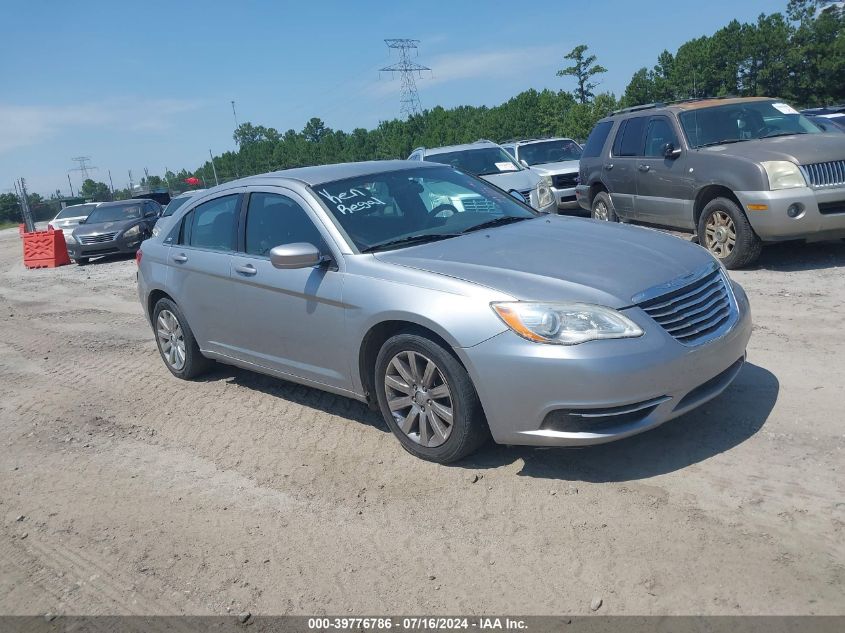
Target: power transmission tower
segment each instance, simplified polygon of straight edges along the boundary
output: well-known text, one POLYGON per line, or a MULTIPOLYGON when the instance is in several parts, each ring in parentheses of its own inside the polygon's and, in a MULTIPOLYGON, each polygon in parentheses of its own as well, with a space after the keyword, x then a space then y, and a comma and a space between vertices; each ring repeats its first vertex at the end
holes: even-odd
POLYGON ((72 158, 73 161, 78 163, 80 167, 74 168, 68 171, 79 171, 81 177, 83 181, 89 178, 89 171, 97 170, 98 167, 86 164, 91 162, 91 157, 85 156, 80 156, 72 158))
POLYGON ((431 69, 411 60, 411 51, 418 55, 418 46, 421 40, 409 39, 394 39, 384 39, 389 49, 396 49, 399 53, 399 61, 392 65, 381 68, 379 72, 390 72, 392 76, 396 73, 400 74, 401 85, 400 92, 400 115, 404 118, 423 113, 416 85, 415 74, 421 77, 422 71, 431 71, 431 69))

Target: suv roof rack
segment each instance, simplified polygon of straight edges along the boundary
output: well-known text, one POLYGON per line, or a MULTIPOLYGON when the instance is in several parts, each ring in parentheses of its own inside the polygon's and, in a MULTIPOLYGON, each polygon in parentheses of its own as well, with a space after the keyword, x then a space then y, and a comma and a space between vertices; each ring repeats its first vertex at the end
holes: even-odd
POLYGON ((623 108, 612 112, 611 115, 613 116, 621 114, 636 112, 649 109, 653 109, 666 106, 666 104, 662 102, 656 102, 652 103, 639 105, 623 108))

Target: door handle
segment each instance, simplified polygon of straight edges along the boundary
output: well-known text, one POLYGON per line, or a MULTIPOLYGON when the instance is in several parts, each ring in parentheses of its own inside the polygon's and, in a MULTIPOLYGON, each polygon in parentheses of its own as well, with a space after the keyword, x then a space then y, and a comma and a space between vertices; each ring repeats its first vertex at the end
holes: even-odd
POLYGON ((610 171, 608 170, 612 170, 614 166, 614 164, 610 163, 612 164, 608 164, 604 165, 604 169, 610 171))
POLYGON ((642 172, 647 172, 650 170, 650 166, 645 164, 642 164, 638 166, 638 170, 642 172))
POLYGON ((188 257, 185 254, 181 253, 183 254, 173 255, 172 260, 179 263, 183 263, 188 261, 188 257))
POLYGON ((254 266, 250 264, 245 264, 247 265, 239 266, 235 267, 235 271, 241 274, 250 276, 256 274, 257 270, 254 266))

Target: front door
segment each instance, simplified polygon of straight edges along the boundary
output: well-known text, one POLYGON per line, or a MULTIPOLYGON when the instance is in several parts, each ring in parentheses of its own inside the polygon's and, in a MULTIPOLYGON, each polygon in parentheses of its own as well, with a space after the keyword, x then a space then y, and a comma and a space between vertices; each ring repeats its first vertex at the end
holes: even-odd
POLYGON ((688 162, 686 151, 677 156, 664 156, 666 147, 669 143, 674 148, 681 148, 676 131, 670 119, 665 116, 652 116, 649 121, 646 132, 643 154, 637 161, 637 191, 635 210, 637 218, 644 221, 661 225, 682 228, 694 228, 691 205, 692 193, 692 180, 687 169, 688 162))
POLYGON ((344 389, 351 389, 348 344, 344 331, 344 308, 342 302, 343 273, 337 267, 342 263, 329 247, 308 209, 307 203, 293 191, 279 188, 273 191, 252 191, 241 219, 240 252, 233 256, 232 280, 236 290, 239 317, 232 325, 234 346, 239 357, 255 364, 308 380, 344 389), (269 260, 269 251, 277 246, 303 242, 317 246, 329 261, 321 265, 300 269, 276 269, 269 260))

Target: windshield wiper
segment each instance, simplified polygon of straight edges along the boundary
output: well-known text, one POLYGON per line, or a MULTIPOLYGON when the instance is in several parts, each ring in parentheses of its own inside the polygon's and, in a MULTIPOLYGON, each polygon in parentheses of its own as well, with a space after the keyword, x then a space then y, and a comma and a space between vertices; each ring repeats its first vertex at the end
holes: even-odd
POLYGON ((509 216, 496 218, 464 229, 461 233, 464 234, 483 229, 499 226, 530 219, 529 217, 509 216))
POLYGON ((420 234, 408 236, 375 244, 361 250, 362 253, 370 253, 389 248, 431 242, 458 236, 461 233, 447 233, 445 234, 420 234))
POLYGON ((764 135, 758 138, 771 138, 790 135, 807 134, 806 131, 775 131, 764 135))
POLYGON ((696 148, 701 148, 725 144, 729 144, 743 142, 747 141, 752 139, 725 139, 717 141, 711 142, 700 145, 696 148))

